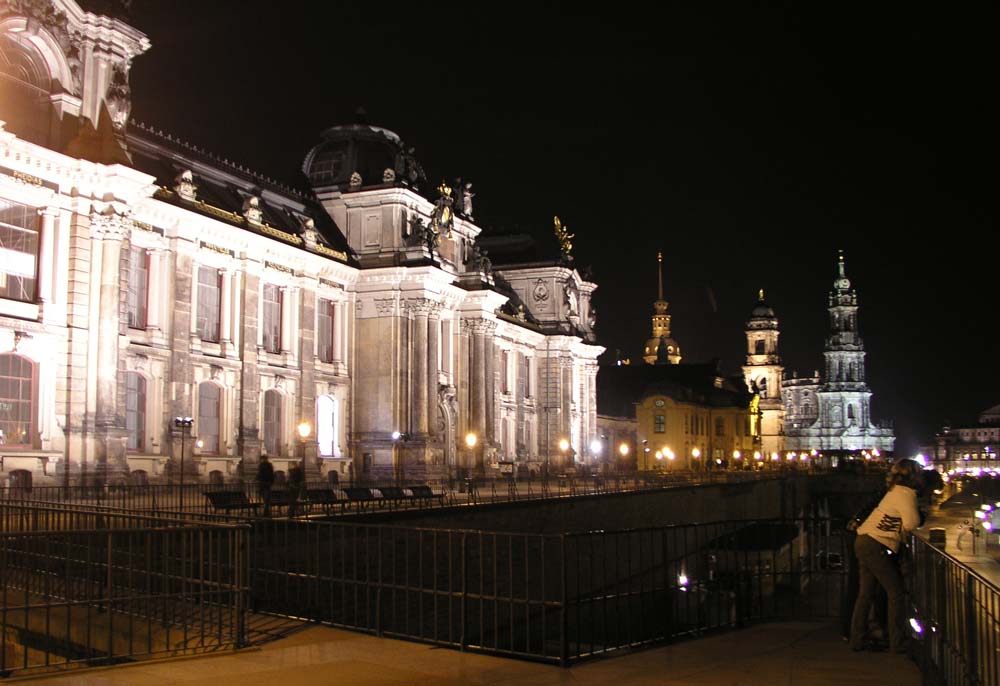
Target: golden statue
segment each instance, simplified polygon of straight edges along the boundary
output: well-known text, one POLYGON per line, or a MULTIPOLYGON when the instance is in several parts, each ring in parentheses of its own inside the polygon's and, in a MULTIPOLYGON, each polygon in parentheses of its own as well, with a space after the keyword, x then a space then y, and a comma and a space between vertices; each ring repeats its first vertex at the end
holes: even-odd
POLYGON ((568 228, 562 224, 558 216, 554 216, 554 231, 556 238, 559 243, 562 257, 565 260, 572 260, 571 256, 572 244, 571 240, 576 235, 569 233, 568 228))

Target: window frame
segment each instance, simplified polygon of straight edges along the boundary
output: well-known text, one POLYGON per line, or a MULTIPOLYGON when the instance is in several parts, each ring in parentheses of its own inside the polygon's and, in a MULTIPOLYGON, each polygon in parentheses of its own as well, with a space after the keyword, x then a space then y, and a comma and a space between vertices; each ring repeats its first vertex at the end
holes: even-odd
POLYGON ((222 325, 221 318, 222 270, 208 265, 199 265, 198 272, 197 306, 196 311, 196 323, 197 333, 201 341, 212 343, 219 343, 221 339, 221 329, 222 325), (214 284, 209 280, 203 280, 203 274, 215 272, 214 284), (212 287, 215 293, 214 302, 208 302, 207 294, 212 287), (210 307, 214 318, 214 329, 208 329, 211 322, 208 316, 210 307))

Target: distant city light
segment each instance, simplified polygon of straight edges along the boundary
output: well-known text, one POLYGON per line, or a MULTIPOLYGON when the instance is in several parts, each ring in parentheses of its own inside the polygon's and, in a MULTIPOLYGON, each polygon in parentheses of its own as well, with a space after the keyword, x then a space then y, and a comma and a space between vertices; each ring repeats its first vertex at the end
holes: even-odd
POLYGON ((910 618, 909 623, 914 632, 918 634, 922 634, 923 630, 922 626, 916 618, 910 618))
POLYGON ((595 455, 599 455, 601 451, 602 445, 600 439, 593 439, 590 445, 591 453, 595 455))
POLYGON ((619 453, 624 457, 628 455, 629 453, 629 446, 625 443, 621 443, 619 447, 619 453))
POLYGON ((734 452, 733 450, 733 458, 739 460, 742 456, 740 451, 739 450, 735 450, 734 452))

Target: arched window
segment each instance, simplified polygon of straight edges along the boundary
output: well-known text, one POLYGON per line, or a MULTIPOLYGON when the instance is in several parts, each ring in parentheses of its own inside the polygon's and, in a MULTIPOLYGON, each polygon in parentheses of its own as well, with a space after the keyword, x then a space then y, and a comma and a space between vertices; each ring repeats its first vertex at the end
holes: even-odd
POLYGON ((212 470, 209 474, 209 484, 215 486, 220 486, 224 484, 224 479, 222 471, 218 470, 212 470))
POLYGON ((4 112, 5 128, 20 137, 42 145, 48 145, 50 136, 50 94, 52 83, 45 60, 26 35, 22 32, 0 34, 0 98, 5 104, 4 112))
POLYGON ((760 339, 755 342, 755 354, 761 355, 765 354, 765 340, 760 339))
POLYGON ((219 454, 220 437, 221 389, 216 384, 207 381, 200 384, 199 389, 198 418, 198 437, 203 443, 201 450, 202 454, 219 454))
POLYGON ((125 415, 127 434, 127 450, 132 451, 140 451, 144 449, 145 445, 146 411, 146 382, 142 375, 129 371, 126 375, 126 406, 125 415))
POLYGON ((850 423, 853 423, 855 419, 855 409, 853 404, 849 404, 847 408, 847 416, 850 423))
POLYGON ((336 399, 328 395, 324 395, 317 398, 316 413, 317 440, 320 457, 335 457, 341 454, 338 438, 338 405, 336 399))
POLYGON ((0 446, 31 448, 34 444, 34 399, 35 371, 33 363, 28 359, 16 354, 0 354, 0 446))
POLYGON ((272 389, 265 392, 264 397, 263 440, 265 452, 271 456, 279 456, 282 443, 282 397, 279 391, 272 389))

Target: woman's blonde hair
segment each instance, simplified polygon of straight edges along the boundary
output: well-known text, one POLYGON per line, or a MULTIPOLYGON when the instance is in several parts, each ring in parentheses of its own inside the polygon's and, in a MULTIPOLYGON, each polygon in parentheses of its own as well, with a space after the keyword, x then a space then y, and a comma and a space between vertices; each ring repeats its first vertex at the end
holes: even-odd
POLYGON ((914 460, 906 458, 899 460, 893 464, 886 476, 886 485, 888 489, 892 489, 896 485, 902 485, 911 488, 915 490, 919 490, 921 483, 922 466, 914 460))

